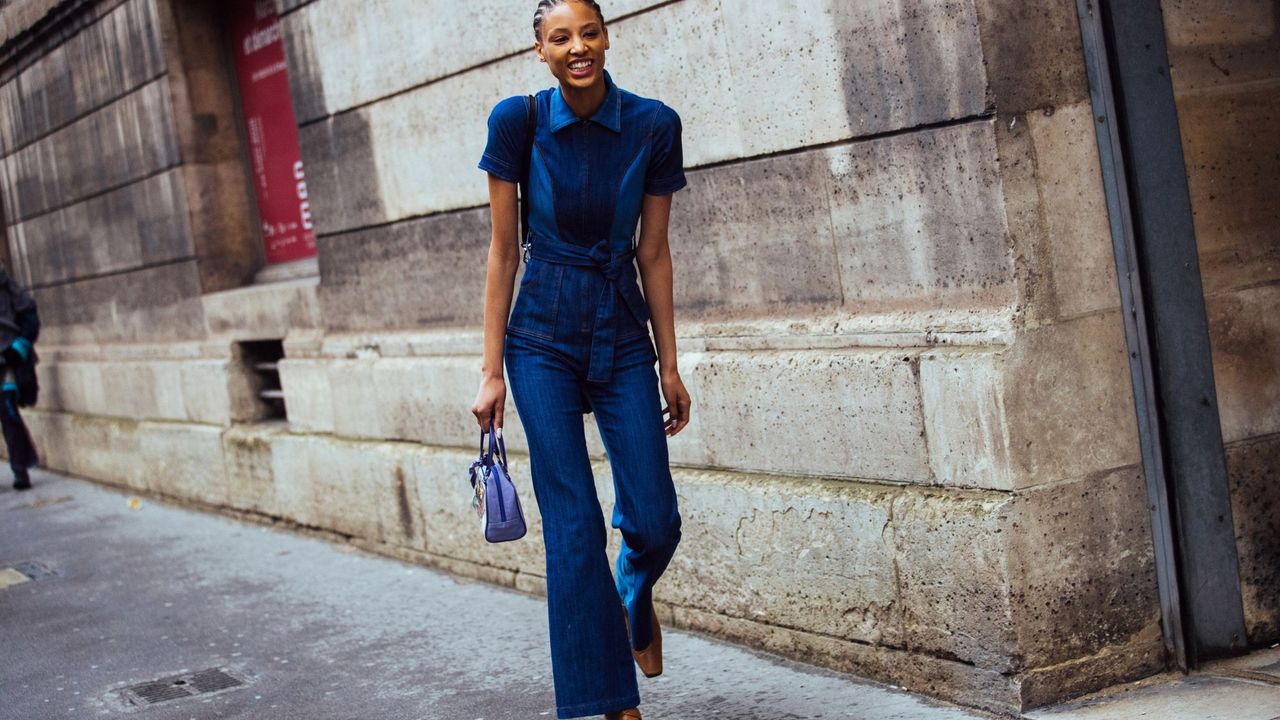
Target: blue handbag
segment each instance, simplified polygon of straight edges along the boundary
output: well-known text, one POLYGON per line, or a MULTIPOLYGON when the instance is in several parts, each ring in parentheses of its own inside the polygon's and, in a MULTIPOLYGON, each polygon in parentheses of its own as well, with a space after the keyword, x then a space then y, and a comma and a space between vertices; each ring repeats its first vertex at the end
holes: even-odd
POLYGON ((509 476, 504 441, 500 430, 495 429, 492 419, 489 429, 481 432, 480 454, 472 464, 469 472, 473 493, 471 504, 483 522, 484 536, 489 543, 496 543, 517 540, 526 535, 527 529, 515 487, 509 476))

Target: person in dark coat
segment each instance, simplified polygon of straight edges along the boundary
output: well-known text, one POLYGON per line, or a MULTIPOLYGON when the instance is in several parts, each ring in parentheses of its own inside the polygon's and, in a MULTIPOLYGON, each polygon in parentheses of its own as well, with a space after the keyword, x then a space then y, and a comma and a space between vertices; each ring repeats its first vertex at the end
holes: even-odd
POLYGON ((19 411, 20 406, 35 405, 38 389, 35 371, 36 355, 34 346, 39 334, 40 324, 35 300, 30 293, 12 278, 4 267, 0 265, 0 342, 3 378, 0 387, 0 421, 14 477, 13 486, 15 490, 26 490, 32 487, 28 470, 40 462, 34 443, 19 411))

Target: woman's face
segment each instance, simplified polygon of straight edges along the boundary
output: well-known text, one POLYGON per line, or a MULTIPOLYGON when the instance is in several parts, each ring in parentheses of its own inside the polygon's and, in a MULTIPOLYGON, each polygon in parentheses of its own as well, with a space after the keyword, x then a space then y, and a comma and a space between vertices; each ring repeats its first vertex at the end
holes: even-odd
POLYGON ((609 46, 607 30, 602 24, 596 12, 586 3, 570 0, 552 8, 544 17, 540 30, 542 39, 534 45, 539 58, 547 63, 551 72, 563 86, 585 89, 603 80, 605 53, 609 46))

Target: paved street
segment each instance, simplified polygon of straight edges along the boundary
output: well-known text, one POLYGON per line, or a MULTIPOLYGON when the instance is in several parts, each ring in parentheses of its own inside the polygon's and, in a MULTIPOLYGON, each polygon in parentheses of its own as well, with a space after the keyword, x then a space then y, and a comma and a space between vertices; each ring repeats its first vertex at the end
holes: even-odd
MULTIPOLYGON (((127 495, 78 480, 36 472, 37 490, 20 494, 0 485, 0 568, 18 565, 29 575, 0 571, 0 719, 9 720, 121 717, 155 720, 250 718, 266 720, 494 720, 554 717, 542 600, 351 550, 319 539, 167 506, 143 497, 134 509, 127 495), (145 692, 162 695, 198 686, 244 685, 137 708, 120 693, 126 686, 218 668, 228 675, 185 678, 145 692)), ((671 632, 664 636, 668 670, 662 678, 641 681, 646 718, 933 720, 975 720, 983 716, 690 634, 671 632)))
MULTIPOLYGON (((368 554, 319 539, 136 498, 83 481, 37 472, 37 490, 19 494, 0 486, 0 720, 42 720, 113 717, 153 720, 261 719, 266 720, 498 720, 554 717, 542 600, 368 554), (136 697, 175 694, 185 696, 141 707, 126 699, 125 688, 165 679, 136 697), (224 689, 192 695, 184 687, 224 689)), ((667 674, 641 683, 647 719, 765 720, 856 718, 860 720, 978 720, 987 716, 690 634, 666 633, 667 674)), ((1029 713, 1026 720, 1280 720, 1280 648, 1210 665, 1205 673, 1185 678, 1172 673, 1062 706, 1029 713)))

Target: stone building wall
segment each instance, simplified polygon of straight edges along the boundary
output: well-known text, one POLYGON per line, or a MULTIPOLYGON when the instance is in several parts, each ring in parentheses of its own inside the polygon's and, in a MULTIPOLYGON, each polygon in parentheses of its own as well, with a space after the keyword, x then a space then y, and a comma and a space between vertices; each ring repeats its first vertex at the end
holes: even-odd
POLYGON ((1280 6, 1266 0, 1164 0, 1163 5, 1170 56, 1210 330, 1216 388, 1230 478, 1247 629, 1252 645, 1270 644, 1280 640, 1280 478, 1280 317, 1274 310, 1280 306, 1280 206, 1275 193, 1280 184, 1280 155, 1276 151, 1276 138, 1280 137, 1280 6))
MULTIPOLYGON (((657 597, 667 621, 981 707, 1011 712, 1164 668, 1146 503, 1109 232, 1073 1, 1026 4, 1009 0, 799 1, 779 30, 778 6, 741 0, 619 1, 606 4, 613 46, 608 66, 620 86, 662 99, 682 114, 689 188, 675 197, 672 226, 681 368, 694 399, 695 423, 670 443, 686 536, 657 597)), ((151 111, 148 122, 106 124, 82 107, 63 119, 14 117, 16 103, 3 101, 5 219, 12 254, 46 311, 42 405, 30 418, 50 467, 155 493, 339 533, 358 544, 465 575, 540 593, 544 581, 536 509, 529 539, 507 546, 485 546, 468 511, 461 471, 476 450, 470 407, 478 378, 483 265, 489 232, 484 177, 475 169, 494 102, 551 84, 530 52, 530 14, 499 0, 479 0, 440 14, 410 0, 279 2, 318 245, 319 277, 264 284, 247 281, 259 261, 242 243, 243 200, 227 203, 235 145, 190 140, 234 104, 218 104, 217 55, 201 37, 198 3, 129 0, 38 58, 40 63, 88 35, 115 37, 124 58, 154 44, 153 84, 88 103, 116 113, 151 111), (239 342, 283 339, 282 380, 289 421, 264 422, 239 342), (159 181, 158 198, 115 211, 106 189, 159 181), (66 206, 69 220, 39 231, 39 213, 66 206), (27 155, 6 139, 21 130, 43 137, 27 155), (74 236, 74 214, 116 221, 74 236), (99 127, 147 127, 147 132, 108 136, 99 127), (113 29, 115 16, 149 20, 113 29)), ((92 72, 123 72, 110 61, 63 70, 76 83, 97 86, 92 72)), ((605 507, 612 493, 600 444, 589 430, 605 507)), ((21 74, 0 85, 3 98, 25 88, 21 74)), ((516 417, 510 445, 524 447, 516 417)))

